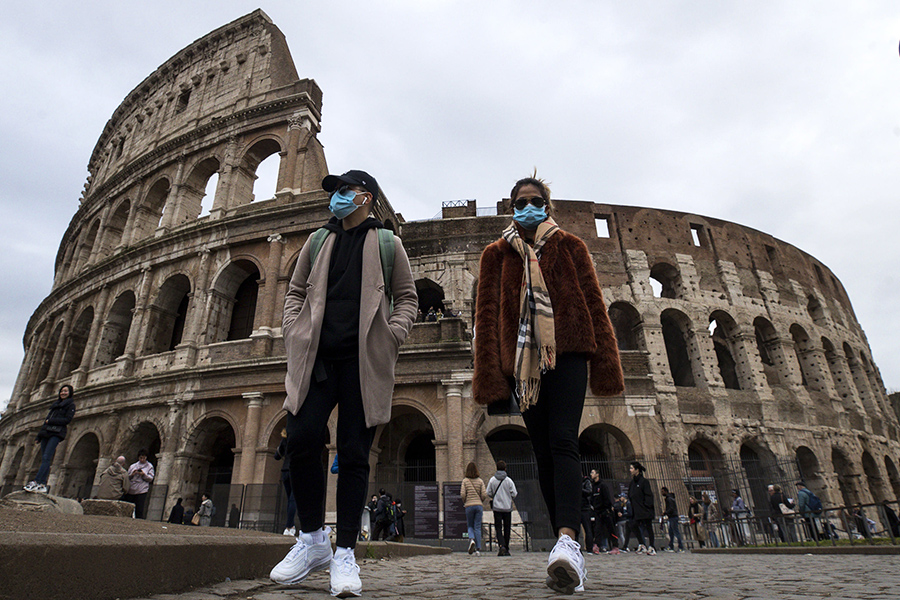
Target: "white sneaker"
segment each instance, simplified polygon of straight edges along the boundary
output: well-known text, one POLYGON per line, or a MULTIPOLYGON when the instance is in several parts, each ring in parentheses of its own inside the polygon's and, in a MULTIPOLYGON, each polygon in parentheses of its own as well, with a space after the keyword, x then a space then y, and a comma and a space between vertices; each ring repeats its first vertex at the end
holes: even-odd
POLYGON ((636 548, 635 552, 639 554, 645 554, 647 551, 647 547, 642 544, 636 548))
POLYGON ((311 534, 301 532, 296 543, 290 550, 285 558, 272 569, 269 576, 272 581, 285 585, 294 584, 304 580, 311 572, 328 568, 333 555, 329 538, 330 528, 326 527, 324 531, 324 541, 317 543, 313 542, 313 538, 311 534))
POLYGON ((33 492, 38 484, 34 481, 30 481, 23 487, 24 491, 33 492))
POLYGON ((583 591, 586 578, 586 571, 583 557, 579 544, 566 534, 560 536, 556 544, 549 554, 547 567, 548 577, 545 583, 554 591, 566 594, 571 594, 576 591, 583 591))
POLYGON ((49 491, 47 484, 37 483, 33 489, 32 491, 34 492, 47 494, 49 491))
POLYGON ((359 575, 360 569, 355 560, 355 555, 353 550, 349 550, 333 557, 330 562, 330 577, 331 595, 340 598, 359 597, 361 594, 361 581, 359 575))
POLYGON ((288 536, 296 537, 296 528, 285 528, 283 535, 288 536))
POLYGON ((647 548, 646 555, 651 556, 656 556, 657 554, 656 550, 651 546, 647 548))
POLYGON ((470 555, 474 553, 476 549, 476 544, 474 540, 470 540, 470 543, 468 547, 468 554, 470 554, 470 555))

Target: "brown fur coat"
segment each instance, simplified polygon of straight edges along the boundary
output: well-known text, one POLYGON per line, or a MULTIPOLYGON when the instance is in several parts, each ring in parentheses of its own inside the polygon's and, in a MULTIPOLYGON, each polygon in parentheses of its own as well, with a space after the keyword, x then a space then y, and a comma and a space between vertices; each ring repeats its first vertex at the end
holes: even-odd
MULTIPOLYGON (((624 380, 615 336, 603 299, 592 260, 584 242, 576 236, 560 230, 544 244, 540 264, 553 306, 557 355, 569 352, 583 353, 590 358, 589 381, 591 391, 598 396, 614 396, 624 392, 624 380)), ((473 393, 476 402, 482 405, 509 399, 514 371, 516 343, 520 309, 520 295, 524 266, 522 257, 502 238, 486 247, 481 257, 476 303, 473 393)))

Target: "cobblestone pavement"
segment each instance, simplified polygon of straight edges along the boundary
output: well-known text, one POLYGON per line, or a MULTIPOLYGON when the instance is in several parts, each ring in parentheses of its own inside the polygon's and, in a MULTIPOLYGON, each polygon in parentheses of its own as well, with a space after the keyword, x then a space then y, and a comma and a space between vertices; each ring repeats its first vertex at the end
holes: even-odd
MULTIPOLYGON (((757 600, 768 599, 812 600, 817 599, 900 599, 900 557, 861 555, 816 556, 810 555, 778 556, 761 554, 739 555, 660 554, 655 557, 631 554, 587 556, 588 576, 586 591, 574 597, 610 598, 618 600, 677 599, 757 600)), ((562 598, 544 586, 547 553, 521 553, 502 558, 491 555, 470 556, 461 552, 449 555, 360 562, 364 598, 461 599, 483 599, 562 598)), ((328 572, 315 572, 303 583, 293 586, 279 586, 266 579, 233 581, 181 594, 152 596, 152 600, 252 600, 329 599, 329 577, 328 572)))

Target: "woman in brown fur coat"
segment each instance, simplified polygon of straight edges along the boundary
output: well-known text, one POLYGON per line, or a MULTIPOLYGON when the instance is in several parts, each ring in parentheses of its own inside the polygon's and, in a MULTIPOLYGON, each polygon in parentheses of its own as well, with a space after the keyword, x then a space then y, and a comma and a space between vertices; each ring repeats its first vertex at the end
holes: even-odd
POLYGON ((543 181, 531 176, 515 183, 507 210, 513 214, 513 223, 482 254, 476 304, 473 396, 479 404, 507 401, 514 392, 530 437, 537 460, 540 485, 558 541, 549 556, 547 586, 564 594, 582 590, 585 576, 584 561, 576 538, 580 523, 581 472, 578 436, 587 383, 596 396, 611 396, 623 393, 624 383, 616 341, 589 252, 583 240, 560 229, 553 220, 549 189, 543 181))

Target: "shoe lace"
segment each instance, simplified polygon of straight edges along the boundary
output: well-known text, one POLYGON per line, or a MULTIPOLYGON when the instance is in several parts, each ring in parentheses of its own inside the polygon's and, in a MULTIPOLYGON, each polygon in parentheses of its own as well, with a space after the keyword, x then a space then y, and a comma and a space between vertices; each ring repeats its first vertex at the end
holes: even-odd
POLYGON ((559 538, 558 543, 561 544, 564 550, 571 553, 580 553, 580 545, 574 540, 567 536, 559 538))
POLYGON ((293 545, 288 554, 288 557, 292 559, 297 557, 298 554, 306 550, 308 546, 302 538, 298 538, 295 544, 293 545))
POLYGON ((335 566, 342 575, 351 575, 355 572, 359 572, 359 567, 356 562, 354 554, 350 552, 334 558, 335 566))

